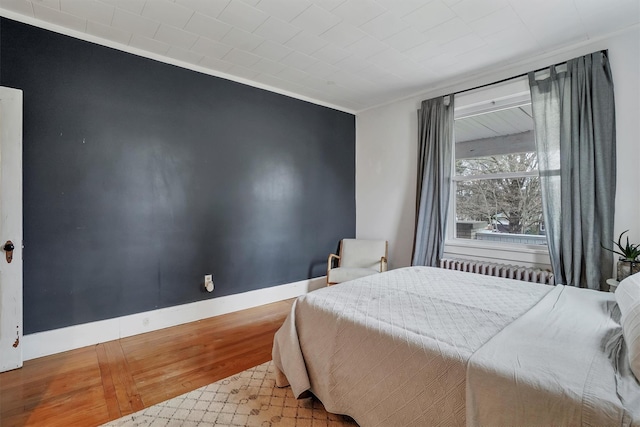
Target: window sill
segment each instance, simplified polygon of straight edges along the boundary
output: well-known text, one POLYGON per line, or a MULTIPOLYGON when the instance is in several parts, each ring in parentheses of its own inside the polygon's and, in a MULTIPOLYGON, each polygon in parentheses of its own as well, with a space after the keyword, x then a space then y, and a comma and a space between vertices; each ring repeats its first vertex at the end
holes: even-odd
POLYGON ((471 259, 490 262, 505 263, 513 263, 529 267, 550 268, 550 261, 547 247, 542 245, 511 244, 507 243, 488 243, 464 239, 450 239, 445 241, 445 258, 458 258, 471 259))
POLYGON ((546 245, 537 245, 509 243, 488 243, 470 239, 450 239, 445 241, 445 247, 465 247, 478 248, 503 251, 539 254, 544 254, 548 255, 548 249, 546 245))

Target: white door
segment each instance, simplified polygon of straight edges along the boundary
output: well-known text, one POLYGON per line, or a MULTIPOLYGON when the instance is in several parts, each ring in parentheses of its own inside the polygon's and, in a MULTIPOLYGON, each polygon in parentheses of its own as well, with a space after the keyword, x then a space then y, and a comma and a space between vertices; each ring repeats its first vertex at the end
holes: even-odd
POLYGON ((22 203, 22 91, 8 88, 0 87, 0 372, 22 367, 23 300, 22 295, 23 283, 22 244, 23 240, 22 203), (11 263, 7 259, 8 252, 3 249, 7 241, 12 241, 14 248, 11 263))

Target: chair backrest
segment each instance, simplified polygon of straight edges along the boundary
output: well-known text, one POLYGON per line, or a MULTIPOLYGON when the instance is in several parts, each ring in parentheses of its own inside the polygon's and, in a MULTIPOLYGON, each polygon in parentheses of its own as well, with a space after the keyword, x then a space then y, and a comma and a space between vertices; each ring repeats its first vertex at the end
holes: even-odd
POLYGON ((341 242, 340 267, 354 267, 379 269, 381 257, 387 257, 387 241, 383 240, 349 239, 343 239, 341 242))

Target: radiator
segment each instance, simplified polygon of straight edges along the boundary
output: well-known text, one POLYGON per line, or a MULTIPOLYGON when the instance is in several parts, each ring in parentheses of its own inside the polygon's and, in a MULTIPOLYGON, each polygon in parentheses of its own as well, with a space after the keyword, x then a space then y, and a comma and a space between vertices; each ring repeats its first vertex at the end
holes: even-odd
POLYGON ((509 265, 479 261, 456 259, 441 259, 440 264, 440 268, 469 272, 530 282, 543 284, 554 285, 554 276, 551 271, 534 268, 528 268, 520 266, 509 265))

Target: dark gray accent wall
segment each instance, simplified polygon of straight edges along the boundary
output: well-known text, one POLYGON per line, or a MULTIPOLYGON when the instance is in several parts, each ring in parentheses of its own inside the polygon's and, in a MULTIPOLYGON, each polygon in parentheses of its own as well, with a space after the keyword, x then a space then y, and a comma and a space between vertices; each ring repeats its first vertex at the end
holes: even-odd
POLYGON ((24 330, 26 334, 268 287, 324 275, 328 253, 335 251, 339 238, 355 236, 355 119, 352 115, 274 93, 147 59, 5 19, 0 20, 0 84, 24 90, 24 330), (216 289, 212 295, 199 289, 206 273, 214 274, 216 289))

